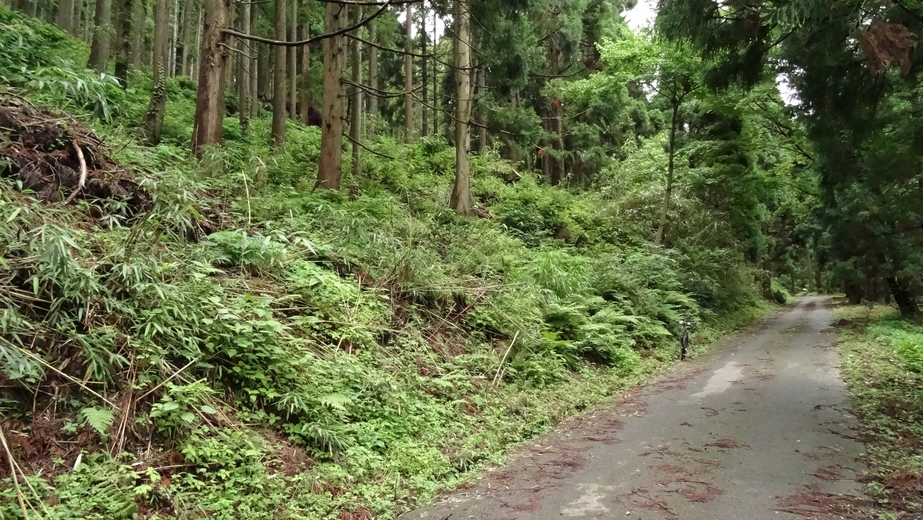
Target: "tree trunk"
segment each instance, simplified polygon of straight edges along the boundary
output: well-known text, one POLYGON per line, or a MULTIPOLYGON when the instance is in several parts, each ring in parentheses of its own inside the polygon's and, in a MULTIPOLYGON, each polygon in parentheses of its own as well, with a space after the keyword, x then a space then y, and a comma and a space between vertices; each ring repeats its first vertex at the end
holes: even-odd
POLYGON ((76 17, 83 21, 75 25, 78 25, 82 27, 82 40, 88 44, 91 44, 93 27, 94 28, 92 12, 88 9, 84 9, 83 4, 89 3, 89 0, 81 0, 82 4, 78 8, 76 12, 76 17))
POLYGON ((177 75, 176 67, 177 68, 179 52, 179 32, 178 34, 180 13, 178 0, 174 4, 173 12, 171 16, 171 29, 172 27, 169 46, 169 59, 168 66, 169 76, 173 77, 177 75))
MULTIPOLYGON (((479 155, 484 155, 487 150, 487 140, 486 115, 483 102, 479 102, 477 111, 479 127, 478 128, 478 151, 479 155)), ((486 84, 486 67, 481 66, 478 71, 478 89, 479 99, 483 100, 485 98, 486 84)))
MULTIPOLYGON (((181 74, 191 76, 191 60, 193 49, 193 37, 198 13, 194 2, 188 1, 184 4, 183 13, 183 25, 181 34, 182 44, 181 74)), ((248 10, 250 4, 246 3, 248 10)))
MULTIPOLYGON (((283 46, 274 46, 273 83, 273 111, 271 136, 274 146, 281 146, 285 140, 285 127, 287 92, 287 76, 286 72, 287 48, 283 46)), ((287 7, 286 0, 276 0, 275 23, 275 39, 282 41, 286 40, 287 23, 286 19, 287 7)))
POLYGON ((92 69, 100 73, 106 72, 108 63, 110 48, 110 37, 113 31, 111 21, 111 0, 97 0, 95 9, 94 20, 93 38, 91 46, 91 52, 87 67, 92 69))
POLYGON ((132 68, 136 70, 142 66, 144 50, 145 35, 146 31, 147 9, 144 0, 134 0, 132 14, 132 38, 130 54, 130 63, 132 68))
POLYGON ((153 13, 154 21, 153 70, 153 89, 148 109, 140 127, 141 132, 146 142, 151 146, 159 145, 165 112, 166 91, 165 93, 167 40, 168 24, 167 13, 169 9, 168 0, 156 0, 153 13))
POLYGON ((432 132, 434 136, 439 136, 438 121, 438 115, 439 95, 438 64, 436 56, 437 50, 437 41, 436 36, 438 25, 438 13, 434 8, 433 13, 434 40, 432 46, 434 55, 432 59, 432 93, 431 97, 432 111, 432 132))
POLYGON ((916 318, 919 314, 919 310, 916 300, 910 290, 907 283, 898 276, 892 276, 885 279, 892 295, 900 310, 902 317, 907 318, 916 318))
POLYGON ((222 125, 225 108, 224 103, 224 73, 227 57, 227 48, 226 39, 222 31, 227 27, 227 23, 229 0, 206 0, 204 14, 202 40, 200 46, 198 88, 196 102, 196 109, 191 142, 191 148, 196 157, 201 157, 205 145, 220 144, 222 140, 222 125))
POLYGON ((199 8, 196 25, 195 50, 193 57, 193 62, 191 66, 191 73, 192 77, 198 77, 201 71, 201 57, 203 37, 204 19, 205 14, 203 9, 199 8))
MULTIPOLYGON (((361 83, 361 47, 357 40, 350 40, 351 79, 353 84, 350 89, 350 122, 349 133, 352 146, 352 174, 354 179, 360 175, 361 171, 361 159, 359 142, 361 138, 360 128, 361 122, 361 91, 357 85, 361 83)), ((362 6, 355 6, 355 24, 362 20, 362 6)))
MULTIPOLYGON (((561 102, 553 96, 548 103, 543 121, 543 127, 545 131, 544 148, 542 159, 542 171, 553 187, 561 183, 564 176, 564 167, 561 155, 563 151, 563 141, 560 130, 561 114, 561 102)), ((549 75, 553 77, 559 75, 563 67, 563 52, 558 46, 553 37, 549 42, 546 52, 546 57, 549 67, 549 75)))
MULTIPOLYGON (((378 64, 378 49, 372 45, 368 45, 368 55, 369 85, 372 92, 376 92, 378 88, 378 64)), ((368 95, 368 112, 374 118, 379 117, 378 98, 376 95, 368 95)), ((369 39, 373 44, 377 44, 377 29, 374 20, 369 26, 369 39)))
MULTIPOLYGON (((228 49, 228 60, 226 61, 224 88, 226 92, 228 84, 234 85, 238 66, 240 48, 244 42, 236 38, 227 38, 229 41, 230 49, 228 49)), ((238 7, 239 1, 230 0, 227 21, 227 26, 232 27, 237 26, 238 22, 238 7)))
MULTIPOLYGON (((266 101, 268 92, 270 92, 272 75, 271 70, 271 60, 273 48, 265 44, 257 44, 260 51, 258 59, 258 88, 253 92, 259 108, 262 108, 262 102, 266 101)), ((257 27, 256 20, 252 21, 252 27, 257 27)))
MULTIPOLYGON (((344 35, 339 35, 323 40, 324 65, 323 80, 322 137, 317 186, 326 189, 339 189, 341 181, 342 142, 343 135, 344 113, 341 79, 346 57, 344 35)), ((330 33, 338 31, 347 23, 348 13, 346 6, 328 2, 325 8, 325 32, 330 33)))
MULTIPOLYGON (((297 105, 298 97, 298 81, 297 83, 298 69, 297 63, 298 57, 298 47, 292 47, 288 49, 289 57, 289 84, 290 88, 289 95, 289 103, 288 116, 294 120, 298 119, 297 105)), ((290 0, 291 6, 290 36, 293 42, 298 40, 298 25, 297 20, 298 4, 298 0, 290 0)))
POLYGON ((454 9, 456 40, 455 44, 456 108, 455 141, 456 151, 456 171, 455 182, 450 203, 453 210, 460 215, 467 215, 471 212, 469 147, 470 143, 469 122, 471 111, 471 69, 470 22, 469 6, 462 0, 455 0, 454 9))
MULTIPOLYGON (((238 82, 239 102, 239 108, 238 113, 242 136, 247 137, 249 134, 249 125, 252 99, 250 90, 251 86, 251 59, 246 56, 250 53, 245 51, 245 55, 240 57, 240 62, 238 82)), ((246 34, 250 34, 251 28, 251 2, 243 2, 241 5, 241 18, 240 22, 241 32, 246 34)), ((184 70, 185 68, 185 57, 184 59, 184 70)))
POLYGON ((119 0, 118 7, 118 24, 115 48, 116 52, 115 67, 115 77, 119 79, 123 89, 127 87, 128 72, 130 67, 130 60, 132 37, 132 16, 134 9, 134 3, 141 0, 119 0))
POLYGON ((428 102, 428 59, 425 57, 427 53, 427 42, 428 36, 426 22, 427 18, 425 8, 421 8, 421 13, 420 17, 421 23, 420 27, 421 39, 421 54, 424 56, 421 59, 421 83, 422 89, 421 118, 422 116, 421 136, 426 137, 429 132, 429 109, 427 108, 428 102))
MULTIPOLYGON (((310 93, 310 63, 311 57, 309 45, 304 45, 300 48, 302 53, 301 82, 299 93, 300 102, 299 105, 299 118, 303 124, 309 124, 310 115, 309 114, 312 103, 310 93)), ((308 39, 310 36, 310 27, 309 18, 306 16, 302 30, 302 39, 308 39)))
POLYGON ((74 0, 61 0, 59 4, 56 20, 57 27, 73 36, 75 34, 73 22, 74 22, 74 0))
POLYGON ((655 240, 656 245, 662 244, 667 223, 669 208, 671 203, 672 193, 674 182, 674 171, 676 144, 676 137, 678 122, 678 117, 679 101, 673 99, 672 108, 670 134, 668 148, 668 166, 665 192, 661 210, 660 220, 655 240))
POLYGON ((412 4, 406 4, 406 34, 404 63, 405 85, 405 142, 410 142, 413 135, 413 99, 412 95, 413 85, 413 60, 410 54, 413 50, 412 31, 413 24, 412 19, 413 11, 412 4))

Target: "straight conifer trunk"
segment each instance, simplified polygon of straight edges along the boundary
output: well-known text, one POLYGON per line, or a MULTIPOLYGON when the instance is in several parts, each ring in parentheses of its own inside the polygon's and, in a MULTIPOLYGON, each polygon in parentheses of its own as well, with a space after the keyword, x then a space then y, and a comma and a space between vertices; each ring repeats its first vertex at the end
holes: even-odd
POLYGON ((91 45, 91 53, 89 58, 87 67, 92 69, 100 73, 106 72, 110 50, 110 37, 112 33, 111 12, 111 0, 97 0, 96 2, 93 26, 93 37, 91 45))
MULTIPOLYGON (((486 125, 487 121, 486 114, 482 103, 478 102, 478 121, 479 125, 478 130, 478 153, 483 156, 487 150, 487 140, 488 138, 486 125)), ((482 65, 478 71, 478 92, 481 100, 482 99, 486 90, 486 67, 482 65)))
POLYGON ((422 92, 421 115, 421 136, 426 137, 429 133, 429 109, 427 108, 428 102, 428 59, 425 57, 427 53, 427 42, 428 36, 426 22, 427 18, 425 8, 421 6, 421 13, 420 17, 421 23, 420 29, 421 35, 421 53, 423 56, 421 59, 421 80, 422 92))
POLYGON ((141 124, 140 129, 147 143, 152 146, 159 145, 165 112, 165 106, 166 92, 165 94, 167 40, 168 22, 167 18, 168 0, 156 0, 153 11, 154 23, 153 68, 153 89, 148 109, 141 124))
POLYGON ((132 36, 130 61, 131 67, 137 70, 142 64, 142 57, 144 53, 144 47, 147 13, 146 2, 142 0, 134 0, 132 15, 132 36))
POLYGON ((438 109, 440 99, 439 98, 438 62, 436 57, 437 41, 435 37, 436 31, 435 29, 438 25, 438 13, 434 9, 433 14, 434 40, 433 45, 433 51, 434 55, 432 59, 432 118, 433 134, 439 136, 438 120, 439 116, 438 109))
MULTIPOLYGON (((251 60, 248 56, 247 47, 247 42, 242 42, 244 54, 238 58, 241 62, 238 71, 239 110, 238 111, 241 134, 245 137, 249 135, 249 124, 251 109, 251 60)), ((241 5, 241 17, 240 21, 241 33, 250 34, 251 26, 251 2, 243 2, 241 5)))
MULTIPOLYGON (((273 78, 273 95, 272 142, 275 146, 281 146, 285 140, 285 127, 287 92, 287 77, 286 72, 287 48, 278 44, 274 49, 273 78)), ((285 41, 287 28, 286 16, 287 10, 286 0, 276 0, 275 23, 275 38, 280 41, 285 41)))
MULTIPOLYGON (((339 189, 341 181, 341 154, 344 120, 344 113, 341 80, 346 58, 344 36, 340 35, 323 40, 324 65, 323 80, 322 137, 317 186, 326 189, 339 189)), ((348 20, 348 14, 345 6, 329 2, 325 8, 325 32, 330 33, 340 30, 348 20)))
POLYGON ((74 36, 74 0, 61 0, 59 4, 58 11, 56 17, 56 26, 62 30, 74 36))
MULTIPOLYGON (((302 57, 301 72, 301 82, 299 92, 299 118, 303 124, 309 124, 309 113, 311 105, 310 90, 310 66, 311 54, 309 45, 303 45, 301 48, 302 57)), ((302 39, 307 40, 310 36, 310 23, 306 16, 302 30, 302 39)), ((308 0, 304 0, 306 6, 308 0)))
POLYGON ((455 183, 450 202, 451 207, 458 215, 469 215, 471 210, 469 149, 470 143, 469 123, 471 111, 471 59, 470 36, 470 16, 467 3, 460 0, 455 0, 454 11, 454 16, 456 28, 455 62, 456 90, 456 120, 455 124, 456 166, 456 172, 455 183))
MULTIPOLYGON (((193 51, 193 38, 198 14, 194 2, 188 1, 184 4, 183 11, 183 21, 181 34, 182 44, 182 49, 181 74, 191 76, 192 72, 190 63, 193 51)), ((248 9, 250 4, 245 3, 248 9)))
POLYGON ((405 142, 410 142, 413 136, 413 98, 412 94, 413 86, 413 62, 411 53, 413 49, 412 40, 412 29, 413 25, 412 16, 413 13, 412 4, 407 4, 406 9, 406 35, 404 63, 405 85, 405 142))
MULTIPOLYGON (((298 48, 294 46, 288 49, 289 57, 289 95, 288 116, 294 120, 298 119, 297 105, 298 99, 298 83, 297 79, 298 75, 298 48)), ((290 0, 291 4, 290 37, 292 41, 298 41, 298 25, 297 20, 298 4, 298 0, 290 0)))
MULTIPOLYGON (((361 83, 361 47, 357 40, 351 40, 350 43, 351 50, 350 54, 351 78, 353 84, 351 85, 350 108, 350 126, 349 130, 352 147, 352 174, 354 178, 358 177, 361 171, 361 155, 359 144, 361 138, 360 131, 361 119, 360 115, 361 111, 361 91, 357 85, 361 83)), ((362 6, 354 6, 355 16, 355 24, 362 20, 362 6)))
POLYGON ((205 145, 218 144, 222 141, 222 125, 225 108, 224 103, 224 86, 227 47, 223 31, 227 26, 229 0, 205 0, 202 41, 200 47, 198 89, 196 103, 196 110, 191 142, 191 150, 200 159, 205 145))
POLYGON ((115 77, 119 79, 123 88, 127 87, 127 82, 130 65, 130 61, 132 38, 132 16, 134 9, 134 3, 142 0, 118 0, 118 6, 117 10, 118 20, 115 45, 116 54, 115 65, 115 77))
MULTIPOLYGON (((368 45, 368 51, 369 55, 368 57, 369 85, 372 92, 377 92, 378 88, 378 49, 372 45, 368 45)), ((370 115, 377 118, 379 114, 378 103, 378 99, 377 95, 369 95, 368 100, 368 111, 370 115)), ((374 22, 369 25, 369 39, 372 44, 377 44, 377 30, 376 25, 374 22)))

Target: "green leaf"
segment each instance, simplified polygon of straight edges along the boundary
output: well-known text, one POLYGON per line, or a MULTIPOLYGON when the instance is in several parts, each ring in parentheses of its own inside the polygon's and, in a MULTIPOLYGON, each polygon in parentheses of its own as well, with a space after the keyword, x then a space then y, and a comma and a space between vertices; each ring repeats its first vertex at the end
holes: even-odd
POLYGON ((207 414, 213 414, 217 413, 217 410, 207 405, 203 405, 199 408, 201 412, 207 414))
POLYGON ((80 410, 79 414, 83 417, 85 425, 88 425, 101 435, 106 435, 114 420, 115 414, 113 410, 93 408, 94 407, 88 407, 80 410))

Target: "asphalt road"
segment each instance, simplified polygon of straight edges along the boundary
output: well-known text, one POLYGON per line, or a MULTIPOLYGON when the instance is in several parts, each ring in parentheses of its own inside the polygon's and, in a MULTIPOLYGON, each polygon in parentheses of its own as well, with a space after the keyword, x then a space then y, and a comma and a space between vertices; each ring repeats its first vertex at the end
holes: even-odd
POLYGON ((801 300, 750 330, 731 337, 707 355, 685 363, 646 386, 634 389, 620 402, 574 420, 517 451, 506 464, 432 506, 403 515, 401 519, 454 520, 472 518, 489 520, 585 518, 664 519, 730 519, 865 518, 860 509, 862 487, 856 480, 863 445, 855 439, 856 418, 850 413, 847 390, 840 376, 828 300, 814 297, 801 300))

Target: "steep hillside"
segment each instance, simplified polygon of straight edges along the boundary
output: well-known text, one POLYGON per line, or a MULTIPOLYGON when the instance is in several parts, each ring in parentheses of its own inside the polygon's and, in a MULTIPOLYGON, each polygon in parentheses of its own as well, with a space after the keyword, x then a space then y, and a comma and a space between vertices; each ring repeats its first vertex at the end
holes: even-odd
POLYGON ((671 248, 652 245, 661 194, 648 174, 657 145, 643 142, 626 148, 627 159, 602 172, 598 185, 586 190, 559 188, 490 152, 472 158, 475 217, 460 217, 448 208, 455 151, 439 136, 404 145, 382 135, 369 135, 365 169, 337 192, 314 189, 321 130, 289 121, 284 149, 269 148, 269 117, 254 119, 245 140, 236 121, 225 120, 225 144, 196 161, 188 153, 195 89, 187 78, 169 79, 163 143, 143 147, 133 129, 146 110, 152 80, 139 73, 127 90, 66 60, 88 52, 81 42, 0 6, 0 74, 8 84, 0 95, 0 375, 3 448, 0 452, 0 518, 389 518, 470 476, 510 449, 676 361, 676 323, 685 317, 697 322, 693 353, 706 348, 712 338, 754 320, 768 304, 759 297, 755 274, 723 215, 690 196, 679 194, 671 248))

